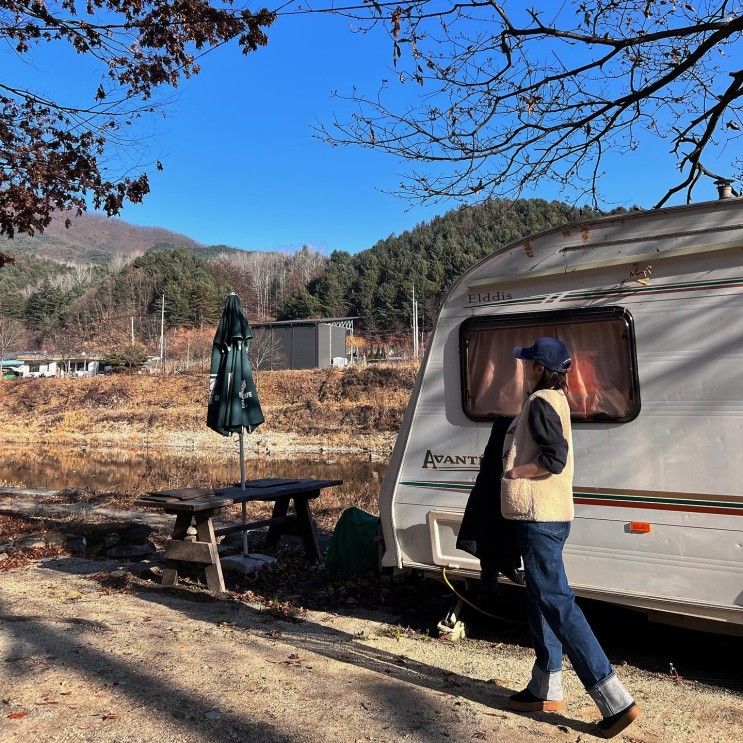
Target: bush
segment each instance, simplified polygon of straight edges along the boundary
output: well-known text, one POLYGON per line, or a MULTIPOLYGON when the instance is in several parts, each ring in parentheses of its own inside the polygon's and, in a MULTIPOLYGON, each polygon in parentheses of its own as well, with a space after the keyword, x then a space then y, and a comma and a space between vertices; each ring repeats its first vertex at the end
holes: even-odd
POLYGON ((141 368, 147 360, 147 351, 143 346, 136 344, 121 347, 121 348, 110 352, 101 359, 101 366, 104 370, 109 366, 111 371, 115 373, 125 371, 130 371, 136 368, 141 368))

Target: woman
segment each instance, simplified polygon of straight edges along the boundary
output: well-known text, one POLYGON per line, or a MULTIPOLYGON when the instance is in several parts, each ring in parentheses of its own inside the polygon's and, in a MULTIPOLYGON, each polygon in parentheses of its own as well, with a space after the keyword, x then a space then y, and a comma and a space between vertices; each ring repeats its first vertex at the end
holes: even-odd
POLYGON ((567 654, 578 677, 599 708, 603 718, 598 724, 598 733, 607 739, 617 735, 639 716, 640 710, 620 681, 584 617, 567 582, 562 555, 573 515, 573 459, 570 412, 566 396, 567 384, 566 378, 571 362, 568 347, 559 339, 542 337, 529 347, 514 348, 513 355, 523 360, 526 382, 532 392, 509 429, 504 442, 504 473, 501 485, 501 507, 504 518, 514 521, 517 541, 523 558, 526 581, 528 619, 536 655, 531 680, 526 688, 509 698, 509 708, 520 711, 561 711, 564 707, 561 678, 563 651, 567 654))

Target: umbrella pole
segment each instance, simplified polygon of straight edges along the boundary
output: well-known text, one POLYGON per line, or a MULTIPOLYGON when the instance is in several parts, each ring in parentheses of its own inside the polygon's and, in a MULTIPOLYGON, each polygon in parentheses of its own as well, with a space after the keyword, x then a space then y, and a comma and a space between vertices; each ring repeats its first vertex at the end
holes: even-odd
MULTIPOLYGON (((246 490, 244 443, 244 431, 241 426, 239 434, 240 469, 241 483, 241 489, 246 490)), ((243 555, 248 556, 248 542, 247 531, 243 531, 243 555)), ((243 500, 242 507, 242 522, 244 526, 247 522, 247 503, 243 500)))

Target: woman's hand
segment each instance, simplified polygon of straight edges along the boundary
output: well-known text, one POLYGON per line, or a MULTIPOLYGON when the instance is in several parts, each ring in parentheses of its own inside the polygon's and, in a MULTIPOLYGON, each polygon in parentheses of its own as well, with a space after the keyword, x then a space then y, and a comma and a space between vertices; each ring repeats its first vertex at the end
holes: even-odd
POLYGON ((516 479, 525 478, 529 479, 546 476, 551 474, 549 471, 542 467, 538 463, 534 462, 515 467, 505 472, 503 476, 504 479, 516 479))

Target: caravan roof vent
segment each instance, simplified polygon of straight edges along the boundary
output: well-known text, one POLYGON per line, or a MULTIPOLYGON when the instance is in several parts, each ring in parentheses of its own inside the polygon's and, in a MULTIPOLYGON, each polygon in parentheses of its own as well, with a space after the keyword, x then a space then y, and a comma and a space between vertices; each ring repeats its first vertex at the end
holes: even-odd
POLYGON ((732 181, 720 178, 715 181, 715 184, 718 190, 719 200, 732 198, 733 194, 732 187, 732 181))

